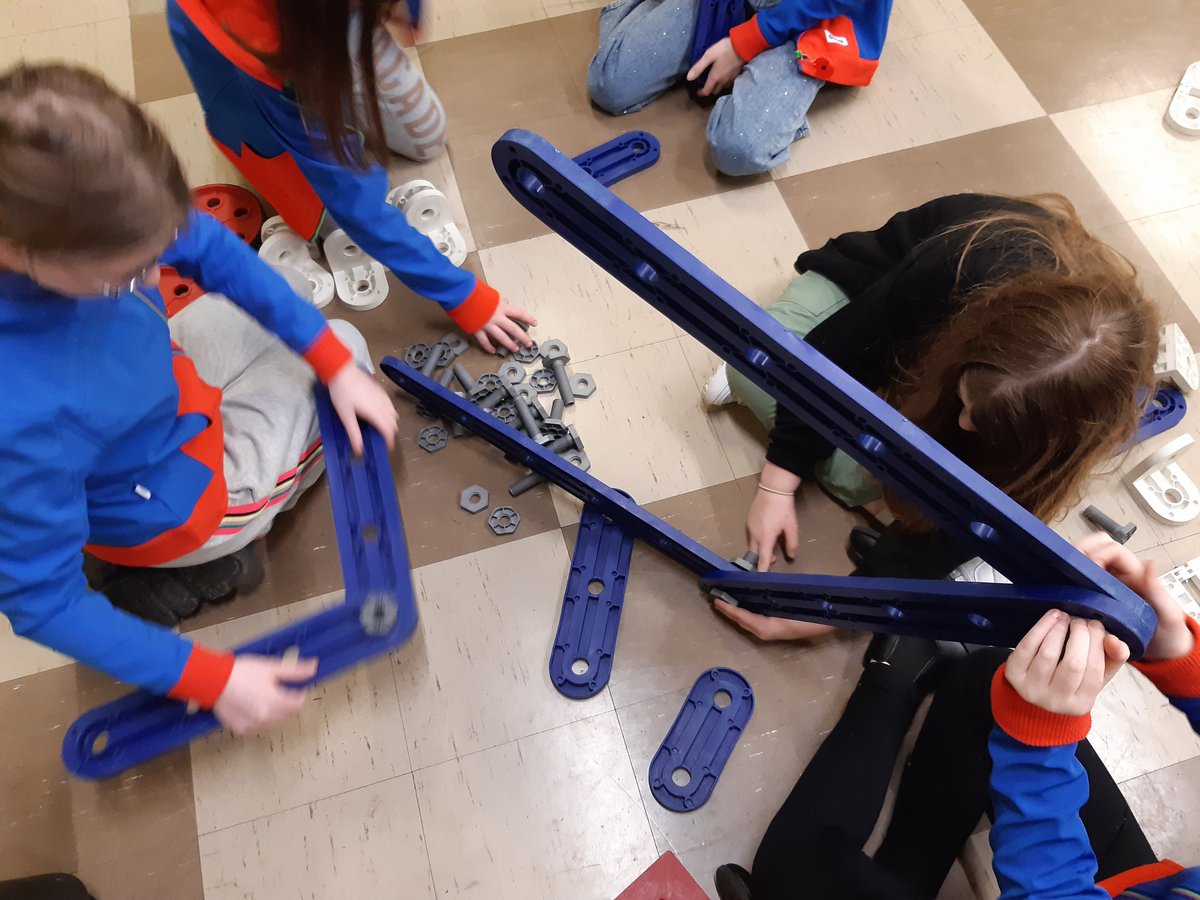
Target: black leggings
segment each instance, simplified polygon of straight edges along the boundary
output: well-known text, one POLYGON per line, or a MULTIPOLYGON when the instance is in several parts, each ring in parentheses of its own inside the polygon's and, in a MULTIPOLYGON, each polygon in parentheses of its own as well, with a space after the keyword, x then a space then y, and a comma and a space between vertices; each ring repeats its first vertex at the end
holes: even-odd
MULTIPOLYGON (((878 664, 867 667, 841 719, 823 743, 772 822, 757 851, 752 874, 753 900, 796 900, 800 898, 934 898, 958 855, 984 813, 991 814, 988 791, 991 763, 986 743, 992 726, 989 682, 1009 651, 991 649, 978 652, 953 664, 939 687, 913 751, 903 770, 895 810, 885 838, 873 859, 861 849, 876 825, 898 754, 917 707, 912 688, 878 664)), ((1080 813, 1099 863, 1098 880, 1157 860, 1118 788, 1086 740, 1076 753, 1090 780, 1090 799, 1080 813)))

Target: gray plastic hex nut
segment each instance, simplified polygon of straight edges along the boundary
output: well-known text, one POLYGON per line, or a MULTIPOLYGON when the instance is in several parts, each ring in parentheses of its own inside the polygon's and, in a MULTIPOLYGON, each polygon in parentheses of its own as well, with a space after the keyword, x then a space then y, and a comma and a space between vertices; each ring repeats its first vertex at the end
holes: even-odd
POLYGON ((589 458, 584 450, 573 450, 564 454, 563 458, 585 472, 589 471, 591 467, 589 458))
POLYGON ((487 489, 476 484, 463 489, 460 495, 460 504, 461 508, 473 514, 480 512, 487 508, 490 502, 490 495, 487 489))
POLYGON ((553 372, 548 369, 538 369, 529 376, 529 382, 538 394, 547 394, 552 392, 556 389, 557 381, 553 372))
POLYGON ((579 398, 585 398, 590 396, 596 391, 596 382, 592 375, 585 373, 576 373, 571 378, 571 386, 573 394, 579 398))
POLYGON ((521 348, 512 356, 516 361, 527 365, 536 362, 540 354, 539 346, 537 342, 533 342, 529 348, 521 348))
POLYGON ((511 385, 517 385, 524 381, 526 376, 526 370, 520 363, 513 361, 508 361, 499 367, 497 374, 511 385))
POLYGON ((557 339, 553 339, 542 343, 540 350, 541 357, 554 356, 560 356, 569 355, 567 347, 563 341, 557 339))
POLYGON ((416 343, 407 348, 404 358, 406 363, 414 368, 420 368, 429 358, 432 352, 431 348, 428 344, 422 343, 416 343))
POLYGON ((512 425, 517 421, 518 417, 516 404, 509 399, 498 404, 491 412, 498 420, 507 425, 512 425))
POLYGON ((496 535, 507 535, 515 533, 520 523, 520 516, 514 508, 503 506, 494 509, 489 519, 489 526, 496 535))
POLYGON ((450 346, 454 357, 456 358, 466 353, 470 345, 466 338, 457 333, 449 333, 438 340, 439 342, 444 343, 450 346))
POLYGON ((418 445, 423 449, 431 453, 439 451, 446 446, 448 439, 448 434, 446 430, 439 426, 429 426, 421 430, 418 436, 418 445))

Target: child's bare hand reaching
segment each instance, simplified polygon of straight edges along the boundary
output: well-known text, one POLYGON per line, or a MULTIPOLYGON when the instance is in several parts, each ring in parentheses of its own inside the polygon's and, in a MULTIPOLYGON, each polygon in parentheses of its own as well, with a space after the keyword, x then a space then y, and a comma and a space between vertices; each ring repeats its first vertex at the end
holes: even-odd
POLYGON ((1122 641, 1107 633, 1100 622, 1074 618, 1054 609, 1044 615, 1019 643, 1007 661, 1004 674, 1008 682, 1026 701, 1050 712, 1071 716, 1080 716, 1090 713, 1101 690, 1130 656, 1128 648, 1122 641))
POLYGON ((686 77, 689 82, 698 80, 707 68, 708 75, 702 88, 698 91, 699 95, 705 97, 717 95, 728 89, 741 72, 745 64, 734 49, 731 39, 727 37, 709 47, 698 61, 688 72, 686 77))
POLYGON ((512 352, 532 346, 532 340, 525 331, 525 326, 537 326, 537 320, 532 314, 501 299, 491 319, 474 336, 482 349, 489 353, 494 353, 499 345, 512 352))
POLYGON ((359 456, 363 451, 363 440, 358 420, 361 419, 376 428, 384 438, 389 449, 393 448, 398 426, 398 415, 389 394, 368 374, 351 360, 339 370, 330 381, 328 387, 333 407, 346 430, 354 453, 359 456))
POLYGON ((298 711, 305 701, 306 691, 289 685, 309 681, 316 673, 317 663, 315 659, 291 661, 284 659, 247 654, 237 656, 227 684, 213 708, 213 712, 225 728, 238 735, 270 729, 298 711))

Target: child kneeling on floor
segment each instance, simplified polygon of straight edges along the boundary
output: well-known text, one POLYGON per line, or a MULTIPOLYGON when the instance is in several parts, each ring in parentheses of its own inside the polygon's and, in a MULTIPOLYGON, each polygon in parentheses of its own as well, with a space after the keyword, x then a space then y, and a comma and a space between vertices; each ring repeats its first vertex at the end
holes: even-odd
POLYGON ((715 102, 707 126, 707 138, 717 170, 731 176, 759 174, 788 161, 791 144, 809 134, 807 113, 821 87, 828 82, 855 87, 869 84, 877 68, 888 26, 893 0, 746 0, 747 12, 757 10, 746 22, 733 28, 729 36, 715 42, 692 67, 688 58, 699 12, 713 0, 619 0, 601 11, 599 47, 589 67, 589 95, 596 105, 615 116, 637 112, 684 77, 697 84, 708 71, 698 95, 708 97, 732 91, 715 102))
POLYGON ((96 75, 70 66, 20 66, 0 76, 0 354, 7 384, 0 394, 0 608, 17 633, 138 686, 210 709, 235 733, 267 727, 299 708, 304 694, 286 685, 312 677, 316 661, 291 662, 209 651, 163 627, 244 585, 253 566, 250 547, 323 469, 312 392, 313 372, 324 383, 356 449, 362 449, 358 416, 394 440, 397 416, 388 395, 358 364, 370 365, 364 340, 347 323, 328 323, 231 231, 192 207, 177 158, 159 129, 96 75), (206 295, 169 321, 157 284, 160 261, 229 298, 206 295), (104 595, 90 591, 84 572, 84 547, 102 573, 104 595))

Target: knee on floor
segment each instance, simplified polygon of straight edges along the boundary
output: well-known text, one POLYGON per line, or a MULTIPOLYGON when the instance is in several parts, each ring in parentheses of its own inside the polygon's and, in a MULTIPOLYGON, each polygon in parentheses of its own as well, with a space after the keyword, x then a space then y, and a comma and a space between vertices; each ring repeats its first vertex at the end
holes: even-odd
POLYGON ((730 176, 747 176, 760 174, 766 172, 771 168, 774 154, 755 143, 751 134, 743 133, 724 133, 709 137, 709 147, 714 164, 721 173, 730 176))

